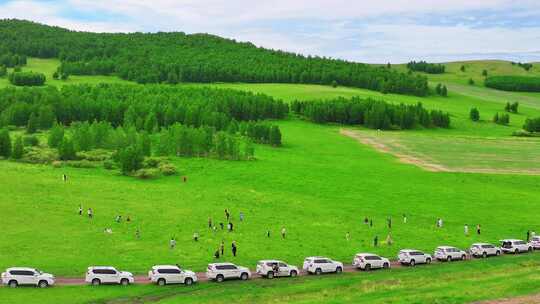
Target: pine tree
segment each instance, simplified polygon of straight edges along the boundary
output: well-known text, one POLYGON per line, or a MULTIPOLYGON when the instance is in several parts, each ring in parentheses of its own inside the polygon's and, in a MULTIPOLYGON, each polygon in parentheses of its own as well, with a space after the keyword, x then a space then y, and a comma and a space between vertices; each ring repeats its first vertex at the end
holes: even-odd
POLYGON ((443 87, 442 85, 441 92, 441 96, 446 97, 447 97, 448 93, 447 87, 444 85, 443 87))
POLYGON ((17 159, 17 160, 22 158, 24 152, 24 148, 23 141, 21 136, 18 136, 15 141, 15 143, 13 149, 12 155, 11 155, 13 159, 17 159))
POLYGON ((150 137, 147 132, 142 131, 139 137, 139 145, 138 143, 139 149, 144 156, 151 156, 151 141, 150 137))
POLYGON ((73 141, 66 137, 64 137, 58 149, 60 159, 65 161, 66 160, 72 160, 76 159, 76 154, 74 146, 73 141))
POLYGON ((480 117, 480 116, 479 112, 477 108, 472 108, 470 111, 470 119, 473 121, 479 121, 480 117))
POLYGON ((39 110, 39 116, 38 114, 39 120, 39 128, 42 129, 48 129, 52 126, 56 119, 55 115, 51 106, 41 106, 39 110))
POLYGON ((469 86, 470 85, 474 85, 475 83, 473 79, 471 77, 468 81, 469 86))
POLYGON ((7 129, 4 129, 0 130, 0 156, 4 157, 5 158, 9 158, 11 154, 12 150, 12 147, 10 135, 8 130, 7 129))
POLYGON ((154 112, 150 112, 147 116, 145 121, 144 124, 144 130, 149 133, 151 134, 158 130, 158 123, 156 115, 154 112))
POLYGON ((466 70, 465 66, 463 64, 460 68, 461 73, 462 72, 465 72, 466 70))
POLYGON ((64 137, 64 129, 62 125, 55 123, 51 129, 50 129, 48 137, 48 146, 52 148, 58 148, 62 142, 64 137))
POLYGON ((269 136, 269 142, 272 146, 276 146, 276 147, 281 145, 281 133, 279 127, 275 125, 274 125, 270 127, 269 136))
POLYGON ((485 68, 482 72, 482 76, 487 77, 488 76, 488 72, 485 68))
POLYGON ((39 124, 39 120, 36 114, 34 113, 32 113, 29 118, 28 121, 26 131, 27 133, 31 134, 36 132, 39 124))
POLYGON ((142 168, 142 164, 144 159, 143 155, 137 147, 133 146, 129 146, 118 153, 118 159, 122 173, 126 175, 139 169, 142 168))

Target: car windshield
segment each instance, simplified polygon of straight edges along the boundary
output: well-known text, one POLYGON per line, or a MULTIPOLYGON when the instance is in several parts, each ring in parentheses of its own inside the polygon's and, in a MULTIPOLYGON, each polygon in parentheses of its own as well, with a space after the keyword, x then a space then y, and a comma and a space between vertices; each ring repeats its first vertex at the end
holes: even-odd
POLYGON ((44 273, 40 270, 38 269, 37 269, 35 269, 35 272, 40 275, 44 273))

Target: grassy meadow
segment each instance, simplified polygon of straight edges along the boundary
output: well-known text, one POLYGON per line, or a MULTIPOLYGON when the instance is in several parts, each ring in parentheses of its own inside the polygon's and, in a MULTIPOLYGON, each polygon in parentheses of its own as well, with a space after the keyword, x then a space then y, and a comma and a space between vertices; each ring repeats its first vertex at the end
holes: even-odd
MULTIPOLYGON (((203 272, 221 241, 225 241, 225 257, 220 261, 230 261, 253 268, 259 259, 278 258, 300 266, 305 256, 325 255, 349 264, 355 252, 368 251, 394 258, 400 248, 414 248, 431 252, 436 246, 446 244, 465 248, 474 242, 494 242, 507 237, 524 238, 528 229, 540 232, 538 217, 540 210, 540 177, 536 175, 428 172, 340 134, 340 125, 318 125, 292 117, 278 122, 283 134, 283 148, 256 145, 256 161, 225 161, 197 158, 172 158, 180 175, 152 180, 139 180, 103 169, 57 168, 6 161, 0 161, 0 211, 0 270, 15 265, 34 266, 61 276, 82 276, 89 265, 110 265, 142 275, 154 264, 178 263, 189 269, 203 272), (235 232, 211 231, 206 224, 210 216, 215 223, 225 222, 225 208, 231 211, 235 232), (77 214, 78 204, 95 209, 95 218, 91 220, 77 214), (482 224, 482 235, 463 235, 463 224, 473 227, 482 224), (238 245, 238 257, 232 258, 229 246, 234 239, 238 245), (114 218, 118 215, 131 216, 132 222, 115 223, 114 218), (167 246, 170 237, 175 237, 179 244, 172 250, 167 246), (443 218, 445 224, 442 229, 435 229, 436 218, 443 218), (373 219, 373 228, 362 224, 364 217, 373 219), (287 228, 287 239, 278 237, 281 227, 287 228), (390 247, 383 242, 390 233, 394 242, 390 247), (200 234, 199 242, 191 241, 194 231, 200 234), (371 245, 375 235, 380 241, 378 248, 371 245), (245 221, 239 222, 239 212, 245 213, 245 221), (392 229, 387 228, 387 218, 392 218, 392 229), (134 237, 137 229, 141 230, 141 239, 134 237), (67 174, 69 182, 62 182, 62 174, 67 174), (407 214, 408 222, 403 224, 402 214, 407 214), (110 235, 103 232, 106 227, 114 231, 110 235), (348 242, 345 238, 347 231, 352 236, 348 242), (185 174, 187 183, 180 181, 185 174)), ((222 302, 313 302, 425 303, 455 303, 537 292, 540 285, 538 254, 467 263, 372 274, 346 274, 342 276, 252 283, 203 284, 191 289, 144 286, 121 288, 60 287, 49 290, 51 303, 104 301, 137 295, 149 301, 161 303, 222 302)), ((533 94, 501 92, 474 86, 481 94, 471 94, 459 80, 448 76, 449 98, 434 96, 423 98, 379 93, 360 89, 307 85, 269 84, 210 84, 215 87, 225 87, 264 93, 285 100, 361 96, 406 103, 422 102, 428 109, 440 109, 452 113, 452 129, 421 129, 381 134, 413 150, 452 166, 466 167, 480 163, 484 168, 501 167, 513 169, 538 168, 539 139, 511 138, 512 132, 520 128, 527 117, 540 116, 540 98, 533 94), (489 122, 495 113, 503 111, 506 96, 521 103, 519 114, 510 114, 510 126, 501 126, 489 122), (471 122, 468 117, 471 107, 480 109, 481 122, 471 122), (500 158, 485 158, 486 153, 500 158)), ((9 290, 1 288, 0 303, 24 303, 41 293, 35 289, 9 290)), ((72 77, 67 82, 55 81, 48 75, 48 84, 123 81, 115 77, 72 77)), ((52 74, 58 61, 30 59, 27 68, 52 74)), ((0 79, 0 86, 8 84, 0 79)))

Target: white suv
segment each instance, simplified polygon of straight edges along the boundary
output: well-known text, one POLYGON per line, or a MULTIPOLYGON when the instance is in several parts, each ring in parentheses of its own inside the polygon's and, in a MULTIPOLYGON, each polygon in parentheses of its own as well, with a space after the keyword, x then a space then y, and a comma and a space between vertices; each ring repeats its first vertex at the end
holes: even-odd
POLYGON ((37 269, 32 268, 20 267, 7 268, 6 272, 2 273, 1 276, 2 283, 9 286, 13 288, 17 287, 19 285, 32 285, 44 288, 49 286, 54 285, 54 276, 48 273, 44 273, 37 269))
POLYGON ((120 284, 125 286, 134 283, 134 279, 133 274, 129 272, 119 271, 112 267, 95 266, 93 267, 88 267, 85 278, 85 282, 91 284, 95 286, 103 284, 120 284))
POLYGON ((408 249, 399 250, 398 259, 401 264, 407 265, 414 266, 417 264, 430 264, 432 260, 432 256, 423 252, 416 250, 408 249))
POLYGON ((245 267, 237 266, 231 263, 213 263, 208 265, 206 275, 209 280, 214 280, 218 282, 222 282, 226 279, 236 279, 247 280, 251 277, 251 273, 249 269, 245 267))
POLYGON ((540 236, 535 236, 531 239, 530 243, 534 249, 540 249, 540 236))
POLYGON ((168 284, 180 284, 191 285, 197 281, 197 275, 192 271, 182 269, 177 266, 167 265, 155 265, 148 273, 148 277, 151 282, 156 283, 161 286, 168 284))
POLYGON ((271 279, 275 277, 286 277, 284 276, 292 277, 296 277, 299 272, 298 268, 295 266, 289 265, 281 261, 275 260, 262 260, 257 263, 256 272, 260 275, 267 278, 271 279))
POLYGON ((465 260, 467 255, 466 252, 457 248, 449 246, 441 246, 437 247, 434 253, 434 257, 438 260, 442 261, 447 260, 445 261, 460 260, 465 260))
POLYGON ((532 251, 533 249, 532 245, 522 240, 512 239, 511 239, 500 240, 501 244, 501 248, 503 252, 508 253, 514 253, 516 254, 522 252, 532 251))
POLYGON ((487 243, 476 243, 471 245, 470 251, 473 256, 478 257, 482 256, 481 257, 485 258, 489 256, 499 256, 501 253, 501 248, 487 243))
POLYGON ((368 271, 372 269, 378 268, 382 268, 386 269, 390 267, 390 262, 387 258, 381 257, 377 255, 369 253, 357 253, 354 258, 352 264, 356 268, 368 271))
POLYGON ((308 257, 304 259, 303 268, 304 270, 311 274, 315 274, 319 275, 322 273, 327 273, 331 272, 340 273, 343 271, 343 264, 340 262, 331 260, 331 259, 323 257, 308 257))

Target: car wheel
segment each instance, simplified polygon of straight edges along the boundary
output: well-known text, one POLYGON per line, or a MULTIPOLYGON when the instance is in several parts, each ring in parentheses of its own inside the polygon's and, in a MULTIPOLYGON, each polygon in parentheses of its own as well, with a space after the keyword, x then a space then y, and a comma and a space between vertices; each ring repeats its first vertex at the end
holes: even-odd
POLYGON ((452 257, 450 256, 448 256, 447 259, 448 262, 451 262, 452 261, 452 257))
POLYGON ((249 276, 248 275, 247 273, 242 273, 240 277, 240 279, 245 281, 246 280, 247 280, 249 276))
POLYGON ((94 278, 91 282, 92 285, 94 286, 98 286, 102 283, 101 282, 100 280, 96 278, 95 280, 94 278))
POLYGON ((166 280, 162 278, 160 278, 157 282, 158 285, 161 286, 165 286, 166 284, 166 280))
POLYGON ((383 269, 388 269, 390 266, 390 264, 385 262, 383 265, 383 269))
POLYGON ((409 265, 413 267, 415 266, 415 261, 413 258, 411 261, 410 259, 409 265))
POLYGON ((125 279, 121 279, 120 283, 122 286, 126 286, 129 285, 129 280, 124 278, 125 279))
POLYGON ((316 276, 317 275, 321 275, 322 274, 322 270, 319 268, 318 267, 315 271, 316 276))
POLYGON ((48 287, 48 282, 44 280, 40 281, 39 280, 38 287, 40 288, 44 288, 48 287))
POLYGON ((371 269, 371 265, 370 264, 366 264, 364 268, 365 271, 370 271, 371 269))
POLYGON ((342 273, 343 269, 342 271, 342 267, 337 267, 335 272, 339 274, 340 273, 342 273))
POLYGON ((431 264, 432 260, 431 258, 427 258, 426 260, 426 264, 431 264))
POLYGON ((193 283, 193 279, 191 278, 187 278, 184 280, 184 284, 188 286, 192 285, 193 283))
POLYGON ((267 278, 269 279, 273 279, 274 277, 274 273, 271 271, 270 270, 267 274, 267 278))
POLYGON ((16 288, 18 286, 18 282, 14 280, 10 281, 9 280, 8 286, 12 288, 16 288))
POLYGON ((216 277, 216 281, 219 283, 223 282, 224 280, 224 276, 222 275, 217 275, 216 277))
POLYGON ((485 252, 483 252, 482 256, 483 258, 487 258, 487 253, 485 252))
POLYGON ((466 260, 466 255, 462 255, 461 258, 461 260, 466 260))
POLYGON ((290 273, 290 277, 296 277, 298 275, 297 272, 298 271, 292 270, 290 273))

